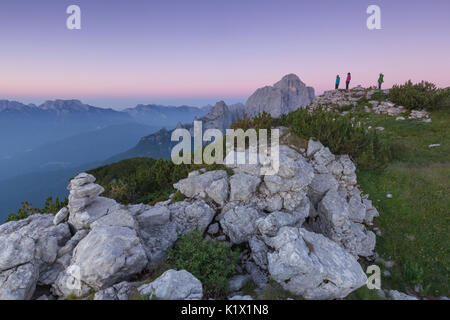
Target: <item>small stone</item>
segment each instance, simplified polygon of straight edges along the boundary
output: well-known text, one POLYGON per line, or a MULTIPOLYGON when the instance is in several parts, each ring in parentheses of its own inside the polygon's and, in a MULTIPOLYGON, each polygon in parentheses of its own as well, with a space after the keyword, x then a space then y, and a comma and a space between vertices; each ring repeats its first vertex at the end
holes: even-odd
POLYGON ((229 288, 230 292, 236 292, 240 290, 247 282, 251 280, 251 276, 249 275, 237 275, 229 279, 229 288))
POLYGON ((387 194, 386 197, 390 199, 394 198, 393 197, 392 194, 387 194))
POLYGON ((229 300, 254 300, 251 296, 247 295, 246 296, 242 296, 236 295, 237 296, 230 297, 229 300))
POLYGON ((310 139, 308 143, 307 153, 307 157, 311 157, 317 152, 321 150, 321 149, 325 147, 319 142, 313 141, 315 140, 310 139))
POLYGON ((379 289, 377 291, 378 296, 383 299, 387 299, 386 294, 384 291, 385 290, 379 289))
POLYGON ((203 296, 202 283, 190 273, 185 270, 178 271, 174 270, 168 270, 162 274, 159 278, 149 284, 144 285, 138 288, 138 291, 142 294, 146 294, 151 298, 153 297, 164 300, 197 300, 202 299, 203 296))
POLYGON ((212 235, 217 234, 219 230, 219 225, 218 223, 214 223, 210 225, 207 232, 212 235))
POLYGON ((418 300, 418 298, 413 296, 410 296, 404 293, 402 293, 398 291, 394 290, 390 290, 389 293, 390 296, 392 300, 418 300))
POLYGON ((424 292, 423 291, 423 286, 420 284, 416 284, 414 287, 414 291, 418 293, 424 292))
POLYGON ((65 220, 66 220, 69 214, 69 211, 67 207, 64 207, 56 214, 53 220, 53 222, 55 226, 61 223, 65 220))
POLYGON ((415 236, 413 235, 407 234, 406 237, 409 241, 415 241, 415 236))

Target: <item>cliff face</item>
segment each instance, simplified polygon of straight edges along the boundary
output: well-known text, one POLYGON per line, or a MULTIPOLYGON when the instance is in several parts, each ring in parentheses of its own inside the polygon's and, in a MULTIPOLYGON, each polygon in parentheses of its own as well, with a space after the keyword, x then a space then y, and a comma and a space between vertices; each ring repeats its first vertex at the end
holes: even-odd
POLYGON ((268 86, 258 89, 247 101, 245 108, 245 113, 250 116, 256 115, 265 111, 272 116, 277 118, 284 114, 294 111, 301 107, 304 107, 311 103, 315 96, 313 87, 308 87, 301 81, 299 77, 294 74, 289 74, 284 77, 272 86, 268 86))
POLYGON ((231 124, 244 114, 244 109, 242 105, 238 104, 229 107, 222 101, 216 102, 216 104, 207 115, 201 118, 200 121, 202 120, 203 130, 212 129, 220 129, 224 134, 226 129, 230 128, 231 124))

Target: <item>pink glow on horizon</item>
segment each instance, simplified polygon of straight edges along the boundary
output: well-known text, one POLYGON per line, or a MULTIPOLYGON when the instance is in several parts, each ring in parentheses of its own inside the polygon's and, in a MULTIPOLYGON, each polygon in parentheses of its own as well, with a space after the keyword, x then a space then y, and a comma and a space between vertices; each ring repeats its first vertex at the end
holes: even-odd
POLYGON ((296 73, 306 85, 314 87, 316 93, 333 89, 336 74, 352 73, 352 86, 375 86, 380 71, 385 74, 384 89, 408 81, 431 81, 442 87, 450 87, 450 42, 445 40, 448 36, 450 21, 447 16, 450 6, 448 1, 379 1, 383 11, 383 30, 369 32, 365 26, 365 11, 368 1, 337 1, 260 0, 257 8, 249 1, 222 2, 193 0, 188 3, 184 1, 134 1, 131 5, 127 2, 81 1, 86 24, 81 32, 67 31, 61 21, 60 11, 64 12, 64 4, 60 1, 27 2, 34 10, 23 11, 24 0, 2 2, 3 12, 9 12, 0 20, 1 52, 0 98, 14 97, 19 101, 22 97, 47 99, 64 98, 141 98, 152 104, 151 98, 205 98, 217 101, 239 97, 243 102, 258 88, 273 84, 289 73, 296 73), (106 2, 111 10, 103 10, 106 2), (174 10, 176 4, 184 11, 174 10))

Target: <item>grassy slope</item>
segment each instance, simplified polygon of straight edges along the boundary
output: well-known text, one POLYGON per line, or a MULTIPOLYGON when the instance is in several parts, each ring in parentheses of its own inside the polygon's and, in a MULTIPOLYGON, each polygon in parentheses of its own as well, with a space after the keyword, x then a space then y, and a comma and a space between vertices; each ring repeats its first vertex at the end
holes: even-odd
POLYGON ((363 121, 374 127, 381 126, 385 128, 384 135, 389 139, 393 139, 399 144, 399 152, 396 161, 390 164, 386 170, 380 173, 362 171, 358 173, 359 182, 364 192, 369 194, 380 213, 380 217, 375 222, 382 232, 382 236, 377 239, 377 251, 383 259, 396 261, 396 265, 390 271, 392 276, 384 279, 383 287, 404 290, 411 288, 417 283, 423 284, 427 296, 437 297, 450 294, 449 288, 450 270, 449 212, 450 202, 450 110, 432 113, 433 123, 425 123, 415 120, 396 121, 393 117, 376 115, 364 116, 363 121), (441 144, 441 147, 429 148, 429 144, 441 144), (386 197, 387 192, 393 195, 392 200, 386 197))

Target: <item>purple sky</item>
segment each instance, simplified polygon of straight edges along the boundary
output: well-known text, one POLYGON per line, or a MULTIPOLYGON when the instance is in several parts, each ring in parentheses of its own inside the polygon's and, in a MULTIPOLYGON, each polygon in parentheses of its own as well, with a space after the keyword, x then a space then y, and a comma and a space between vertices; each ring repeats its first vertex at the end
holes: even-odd
POLYGON ((413 0, 378 1, 352 0, 339 1, 263 0, 60 0, 2 0, 0 4, 0 98, 39 103, 47 99, 64 98, 76 98, 97 106, 119 108, 130 107, 139 103, 184 104, 201 106, 222 99, 229 103, 244 100, 259 87, 272 84, 288 73, 296 73, 306 84, 314 87, 319 92, 333 88, 335 76, 352 72, 354 85, 374 86, 379 72, 385 73, 386 87, 411 79, 415 81, 429 80, 443 87, 450 86, 450 18, 450 0, 417 1, 413 0), (72 32, 66 28, 66 7, 72 4, 80 5, 82 12, 82 30, 72 32), (371 4, 380 5, 382 12, 382 30, 369 31, 366 27, 366 8, 371 4))

